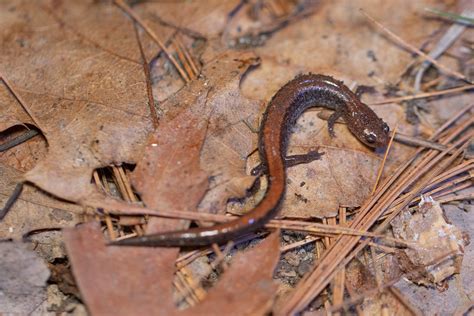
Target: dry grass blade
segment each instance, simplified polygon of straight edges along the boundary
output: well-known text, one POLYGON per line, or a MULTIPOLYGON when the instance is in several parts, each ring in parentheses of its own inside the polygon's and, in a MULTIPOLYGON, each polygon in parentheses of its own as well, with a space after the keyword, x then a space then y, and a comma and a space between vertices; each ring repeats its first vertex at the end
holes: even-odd
MULTIPOLYGON (((381 233, 395 216, 419 194, 428 184, 432 178, 440 174, 459 156, 473 134, 472 130, 467 132, 464 131, 472 126, 473 121, 471 117, 454 126, 450 126, 456 122, 467 112, 471 111, 473 106, 469 106, 440 128, 430 140, 437 140, 443 131, 449 132, 440 141, 443 145, 447 145, 460 135, 460 138, 442 152, 420 149, 414 155, 380 186, 371 199, 365 204, 349 226, 354 229, 367 231, 392 205, 399 203, 391 215, 374 232, 381 233), (398 200, 401 194, 411 187, 410 192, 398 200), (428 172, 431 177, 425 177, 428 172), (449 157, 443 160, 445 156, 449 157)), ((350 252, 360 241, 360 237, 356 236, 342 235, 324 255, 320 263, 298 286, 293 295, 279 313, 280 315, 294 314, 301 311, 317 296, 322 292, 332 279, 340 267, 344 266, 362 249, 369 243, 369 239, 362 242, 355 250, 350 252)))

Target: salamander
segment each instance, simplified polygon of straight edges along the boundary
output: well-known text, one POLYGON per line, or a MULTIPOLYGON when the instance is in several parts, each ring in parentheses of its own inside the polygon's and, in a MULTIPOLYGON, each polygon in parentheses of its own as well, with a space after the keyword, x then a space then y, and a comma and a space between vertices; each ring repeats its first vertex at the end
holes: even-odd
POLYGON ((113 245, 148 246, 201 246, 216 243, 223 243, 261 228, 269 219, 273 218, 278 211, 285 193, 286 185, 286 169, 285 160, 288 138, 297 118, 308 108, 319 106, 335 110, 328 120, 328 128, 331 136, 334 136, 333 126, 338 118, 342 117, 353 135, 366 145, 373 148, 386 146, 389 139, 389 126, 380 118, 347 87, 341 82, 329 76, 317 74, 307 74, 298 76, 283 86, 272 98, 264 114, 259 134, 259 150, 262 162, 268 178, 268 187, 264 197, 253 210, 235 220, 209 227, 193 228, 188 230, 167 232, 131 238, 111 243, 113 245))

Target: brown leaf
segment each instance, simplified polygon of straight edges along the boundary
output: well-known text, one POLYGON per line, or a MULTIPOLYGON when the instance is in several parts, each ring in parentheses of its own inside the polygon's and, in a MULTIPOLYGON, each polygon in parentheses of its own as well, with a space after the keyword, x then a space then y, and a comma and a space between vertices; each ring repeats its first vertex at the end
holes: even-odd
MULTIPOLYGON (((58 200, 46 194, 42 191, 29 184, 25 184, 19 198, 6 215, 0 222, 0 239, 21 239, 27 233, 34 230, 51 229, 73 226, 81 220, 80 213, 82 213, 82 208, 73 204, 58 200)), ((22 173, 10 167, 0 164, 0 204, 2 208, 6 201, 12 193, 16 184, 21 178, 22 173)))
MULTIPOLYGON (((363 300, 360 304, 363 311, 371 315, 378 315, 382 314, 384 310, 394 315, 404 315, 423 314, 421 311, 407 304, 406 298, 394 287, 388 287, 382 294, 377 288, 377 282, 375 277, 368 266, 372 267, 374 263, 370 262, 365 265, 358 259, 356 258, 347 265, 345 272, 346 286, 351 296, 362 296, 363 300)), ((380 266, 378 269, 390 269, 390 273, 393 273, 393 270, 398 271, 398 262, 394 261, 394 256, 385 254, 385 256, 376 264, 380 266)), ((394 276, 389 277, 385 275, 383 276, 388 278, 383 281, 388 282, 393 280, 394 276)), ((396 277, 400 277, 398 274, 396 277)))
MULTIPOLYGON (((0 78, 0 107, 2 110, 2 114, 0 117, 0 131, 5 130, 15 125, 19 125, 27 123, 32 124, 31 119, 25 111, 17 102, 12 94, 3 81, 0 78)), ((0 75, 1 78, 1 72, 0 75)))
POLYGON ((319 1, 309 0, 311 1, 290 1, 275 3, 264 3, 260 1, 249 1, 240 5, 233 10, 232 14, 229 14, 229 18, 223 36, 223 38, 229 46, 233 47, 244 48, 263 45, 272 33, 276 32, 289 24, 307 16, 314 12, 319 6, 319 1))
POLYGON ((207 129, 207 117, 210 111, 206 101, 207 93, 198 96, 197 102, 169 122, 161 123, 159 128, 151 135, 143 158, 137 165, 132 178, 133 183, 146 205, 166 209, 172 209, 188 211, 194 210, 207 189, 207 174, 200 169, 199 156, 207 129), (183 200, 183 192, 186 192, 186 198, 183 200))
POLYGON ((271 309, 272 303, 277 287, 273 279, 273 273, 279 258, 279 232, 277 231, 268 236, 262 243, 256 246, 251 249, 237 255, 232 261, 230 267, 215 286, 209 290, 208 294, 203 302, 196 306, 187 310, 182 314, 189 315, 266 315, 271 309))
POLYGON ((118 312, 123 315, 168 315, 175 309, 172 298, 172 284, 174 269, 174 261, 176 254, 174 249, 163 249, 132 247, 107 247, 102 233, 98 223, 88 223, 73 229, 64 230, 64 238, 75 277, 83 298, 91 313, 95 315, 114 315, 118 312))
POLYGON ((408 12, 421 12, 432 4, 428 1, 404 1, 399 4, 404 10, 394 10, 392 1, 381 1, 376 4, 365 0, 349 1, 321 2, 316 13, 275 33, 264 46, 255 48, 256 53, 264 60, 262 67, 256 70, 243 85, 243 92, 250 97, 269 99, 285 83, 299 73, 304 72, 325 73, 346 81, 349 85, 354 81, 360 84, 377 85, 383 89, 385 84, 398 81, 401 73, 413 61, 410 53, 402 49, 380 33, 358 10, 361 9, 381 21, 393 31, 402 35, 404 39, 418 47, 422 45, 424 40, 440 27, 436 20, 420 19, 417 14, 408 14, 408 12))
MULTIPOLYGON (((235 195, 236 191, 227 189, 236 179, 249 177, 245 175, 245 158, 254 148, 252 138, 256 137, 243 121, 253 118, 258 110, 258 102, 251 101, 241 96, 239 90, 239 84, 241 77, 256 60, 253 54, 228 51, 205 66, 199 79, 193 81, 163 104, 163 109, 169 109, 155 133, 150 137, 144 158, 137 166, 133 176, 133 182, 148 207, 189 211, 195 210, 207 190, 209 195, 201 204, 200 209, 224 212, 224 206, 228 198, 235 195), (212 179, 210 188, 208 191, 208 178, 212 179), (182 198, 185 191, 186 199, 182 198)), ((105 208, 106 203, 91 199, 94 205, 102 204, 105 208)), ((246 188, 239 186, 241 196, 246 188)))
POLYGON ((360 152, 328 147, 323 147, 320 151, 325 153, 321 159, 304 165, 299 165, 288 169, 287 190, 280 215, 284 217, 300 218, 323 217, 331 217, 336 216, 340 206, 351 207, 360 206, 372 190, 380 163, 379 158, 374 155, 369 155, 360 152))
POLYGON ((93 169, 113 163, 134 162, 140 156, 141 147, 150 128, 145 82, 141 60, 136 42, 133 24, 118 8, 107 3, 91 3, 71 1, 62 2, 51 10, 48 1, 1 2, 0 28, 3 33, 0 45, 4 48, 0 57, 0 69, 35 117, 48 141, 49 147, 48 156, 24 176, 27 180, 60 197, 73 201, 79 201, 94 192, 90 181, 93 169), (100 46, 87 36, 98 32, 104 36, 99 36, 100 46), (118 33, 99 30, 108 30, 116 24, 120 28, 118 33), (61 21, 54 15, 60 11, 61 21), (81 32, 77 33, 76 25, 81 32))
POLYGON ((228 15, 235 7, 239 5, 240 1, 236 0, 223 1, 217 0, 208 0, 205 4, 200 2, 149 2, 147 1, 139 3, 134 7, 146 18, 151 25, 165 25, 170 26, 172 30, 179 28, 185 34, 191 33, 208 38, 219 36, 222 32, 226 24, 228 15))

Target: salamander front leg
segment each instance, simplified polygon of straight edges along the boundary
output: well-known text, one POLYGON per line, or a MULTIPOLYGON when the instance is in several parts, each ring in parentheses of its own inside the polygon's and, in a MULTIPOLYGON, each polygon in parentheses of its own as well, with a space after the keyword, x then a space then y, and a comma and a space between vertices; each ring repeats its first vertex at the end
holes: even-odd
POLYGON ((331 137, 335 137, 334 128, 334 126, 337 120, 341 117, 343 113, 342 110, 336 110, 328 119, 328 130, 329 134, 331 137))

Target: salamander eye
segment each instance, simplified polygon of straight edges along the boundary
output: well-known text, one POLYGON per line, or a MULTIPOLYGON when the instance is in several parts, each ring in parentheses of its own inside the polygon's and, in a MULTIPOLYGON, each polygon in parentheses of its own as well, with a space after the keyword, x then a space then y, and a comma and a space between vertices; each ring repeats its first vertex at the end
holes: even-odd
POLYGON ((369 134, 365 136, 366 141, 370 144, 374 144, 376 141, 376 136, 372 134, 369 134))
POLYGON ((389 133, 390 129, 388 125, 384 122, 383 125, 383 130, 385 133, 389 133))

